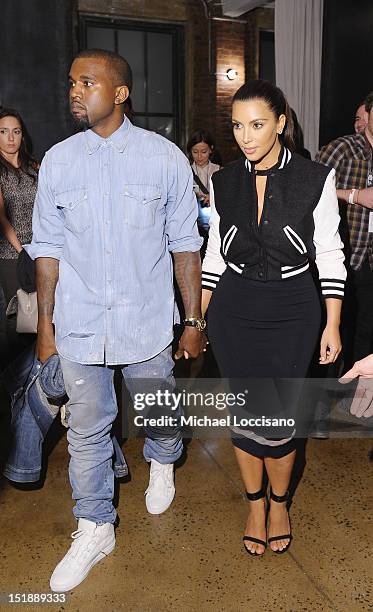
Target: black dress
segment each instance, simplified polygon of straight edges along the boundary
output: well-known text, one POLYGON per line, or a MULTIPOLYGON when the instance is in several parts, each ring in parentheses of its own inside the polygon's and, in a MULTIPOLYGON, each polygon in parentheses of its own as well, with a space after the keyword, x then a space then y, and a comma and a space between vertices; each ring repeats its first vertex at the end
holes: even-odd
MULTIPOLYGON (((262 282, 243 278, 228 268, 223 274, 213 294, 208 311, 208 334, 212 349, 222 376, 236 382, 238 378, 305 378, 318 339, 321 317, 320 299, 311 274, 293 277, 285 281, 272 281, 262 282)), ((294 432, 290 432, 281 444, 276 440, 266 442, 260 428, 254 431, 247 431, 238 436, 235 428, 232 433, 233 444, 249 453, 259 457, 282 457, 295 449, 294 432)), ((252 409, 263 412, 258 404, 252 409)), ((291 406, 284 412, 291 415, 291 406)), ((265 396, 261 397, 261 404, 265 404, 265 396)))

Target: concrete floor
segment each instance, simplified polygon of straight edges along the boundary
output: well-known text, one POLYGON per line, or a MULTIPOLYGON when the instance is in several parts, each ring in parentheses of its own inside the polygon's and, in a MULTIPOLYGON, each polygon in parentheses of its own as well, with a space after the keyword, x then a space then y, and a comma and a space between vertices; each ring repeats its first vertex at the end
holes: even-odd
MULTIPOLYGON (((86 580, 70 594, 65 605, 17 606, 23 610, 58 610, 111 612, 123 609, 133 612, 201 611, 356 611, 373 609, 372 580, 372 505, 371 501, 373 464, 367 460, 373 441, 365 439, 320 441, 312 440, 308 443, 306 467, 291 509, 294 540, 288 553, 279 557, 267 550, 263 558, 251 558, 243 549, 241 538, 247 515, 247 505, 229 440, 192 440, 188 445, 186 459, 176 471, 177 495, 171 508, 161 516, 151 516, 146 513, 143 495, 148 479, 148 467, 142 458, 142 440, 133 438, 125 444, 125 454, 130 465, 131 480, 120 485, 118 510, 120 518, 115 552, 93 569, 86 580)), ((0 555, 0 592, 49 592, 49 575, 70 545, 69 534, 77 527, 71 512, 72 504, 67 472, 68 456, 66 439, 64 435, 51 452, 44 487, 34 490, 20 490, 5 482, 0 493, 0 528, 2 544, 0 555)))

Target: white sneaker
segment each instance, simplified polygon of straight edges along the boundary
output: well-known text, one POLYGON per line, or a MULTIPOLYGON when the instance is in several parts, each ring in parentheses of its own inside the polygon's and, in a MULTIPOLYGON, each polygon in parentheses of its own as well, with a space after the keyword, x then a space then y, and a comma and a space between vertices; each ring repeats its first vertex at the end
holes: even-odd
POLYGON ((115 544, 114 525, 110 523, 99 525, 86 519, 80 518, 78 522, 78 530, 70 534, 74 540, 68 552, 56 567, 50 579, 50 587, 53 592, 63 592, 70 591, 82 582, 88 574, 92 567, 102 559, 113 551, 115 544))
POLYGON ((150 514, 162 514, 171 504, 175 495, 174 477, 173 470, 173 463, 169 464, 162 464, 153 459, 151 461, 149 486, 145 492, 147 509, 150 514))

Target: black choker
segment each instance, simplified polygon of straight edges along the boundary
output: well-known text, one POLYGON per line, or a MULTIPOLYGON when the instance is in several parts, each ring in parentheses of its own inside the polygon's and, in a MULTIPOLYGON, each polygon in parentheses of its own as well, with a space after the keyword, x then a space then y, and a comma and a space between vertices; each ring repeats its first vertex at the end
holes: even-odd
POLYGON ((255 169, 255 164, 253 169, 255 174, 261 176, 266 176, 274 172, 281 165, 281 161, 283 156, 284 149, 282 145, 281 147, 278 159, 275 165, 267 169, 255 169))

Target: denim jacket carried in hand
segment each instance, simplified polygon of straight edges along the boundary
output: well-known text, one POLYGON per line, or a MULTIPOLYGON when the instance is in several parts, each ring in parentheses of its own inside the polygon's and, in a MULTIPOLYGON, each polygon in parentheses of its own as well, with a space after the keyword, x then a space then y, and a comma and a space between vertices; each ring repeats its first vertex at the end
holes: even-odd
MULTIPOLYGON (((10 480, 17 483, 35 482, 40 479, 42 467, 42 448, 44 440, 62 404, 67 400, 58 355, 53 355, 42 365, 35 356, 35 345, 32 345, 2 373, 3 383, 11 397, 11 430, 12 438, 10 450, 3 472, 4 476, 10 480)), ((115 437, 112 438, 115 456, 114 461, 114 473, 117 478, 128 475, 128 468, 121 449, 115 437)))

